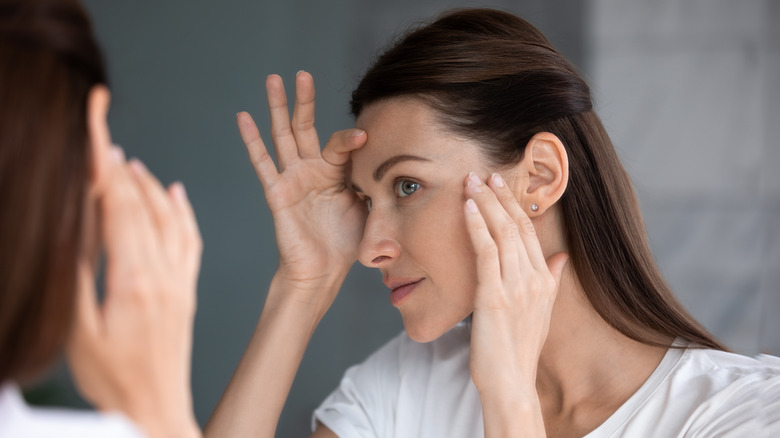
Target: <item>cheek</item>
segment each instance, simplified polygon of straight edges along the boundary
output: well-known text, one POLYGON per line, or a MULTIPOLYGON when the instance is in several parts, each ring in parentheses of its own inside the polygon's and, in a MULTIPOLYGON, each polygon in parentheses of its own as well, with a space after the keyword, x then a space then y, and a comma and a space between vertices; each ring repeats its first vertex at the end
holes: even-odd
POLYGON ((424 233, 415 233, 416 246, 425 252, 426 259, 423 263, 448 300, 459 306, 472 306, 477 282, 476 267, 476 259, 466 227, 463 205, 465 198, 458 193, 450 196, 442 197, 437 203, 426 208, 426 218, 420 222, 426 224, 424 233))

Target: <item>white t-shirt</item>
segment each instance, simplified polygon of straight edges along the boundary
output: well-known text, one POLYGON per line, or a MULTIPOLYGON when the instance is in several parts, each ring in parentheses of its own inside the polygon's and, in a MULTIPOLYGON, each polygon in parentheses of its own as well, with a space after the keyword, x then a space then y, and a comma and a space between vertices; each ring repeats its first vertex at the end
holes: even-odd
POLYGON ((6 382, 0 391, 0 438, 89 438, 93 437, 110 438, 143 438, 141 431, 125 417, 118 413, 105 413, 67 409, 41 408, 28 406, 22 396, 17 386, 12 383, 6 382))
MULTIPOLYGON (((469 326, 462 323, 431 343, 416 343, 402 333, 369 357, 364 363, 348 369, 339 386, 313 413, 313 428, 318 420, 341 438, 373 437, 384 438, 484 437, 480 396, 469 377, 469 326)), ((670 348, 655 371, 635 394, 597 429, 588 434, 586 438, 627 437, 780 437, 780 359, 763 355, 756 359, 715 350, 670 348)))

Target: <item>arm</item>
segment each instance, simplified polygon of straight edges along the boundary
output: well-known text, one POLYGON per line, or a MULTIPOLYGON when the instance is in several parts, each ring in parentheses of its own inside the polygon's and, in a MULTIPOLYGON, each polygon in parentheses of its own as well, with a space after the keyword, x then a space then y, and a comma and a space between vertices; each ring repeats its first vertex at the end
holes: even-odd
MULTIPOLYGON (((285 299, 285 295, 293 295, 298 292, 285 287, 277 274, 272 282, 264 308, 249 345, 216 409, 205 428, 205 436, 264 437, 273 437, 286 399, 307 345, 324 311, 314 306, 285 299)), ((335 285, 322 291, 335 294, 339 288, 335 285)))
POLYGON ((174 184, 167 190, 137 161, 126 164, 119 149, 114 147, 107 184, 90 192, 91 197, 97 192, 101 217, 100 226, 106 262, 105 300, 99 305, 94 283, 96 254, 82 254, 78 264, 78 284, 74 326, 67 347, 68 364, 80 393, 98 409, 120 411, 129 417, 151 438, 201 436, 193 414, 190 384, 190 361, 197 278, 200 263, 201 243, 193 212, 180 184, 174 184))
POLYGON ((541 350, 548 333, 550 317, 567 256, 561 253, 553 255, 549 261, 545 260, 531 221, 518 203, 514 194, 498 175, 494 175, 484 185, 475 175, 466 179, 466 222, 477 257, 478 282, 472 324, 471 351, 471 374, 483 405, 483 417, 486 437, 546 437, 543 417, 536 387, 536 373, 541 350))
POLYGON ((352 191, 345 188, 345 168, 351 151, 363 145, 366 140, 365 132, 358 130, 348 130, 335 133, 321 152, 314 125, 314 89, 312 76, 302 71, 296 77, 296 97, 292 121, 289 117, 286 97, 281 79, 276 75, 269 76, 266 82, 271 120, 271 133, 278 162, 278 168, 271 159, 252 118, 245 112, 236 117, 252 163, 261 182, 274 222, 280 265, 271 283, 265 305, 250 343, 205 430, 207 436, 237 436, 272 437, 289 391, 307 345, 317 325, 333 301, 349 269, 356 259, 366 213, 365 208, 352 191))

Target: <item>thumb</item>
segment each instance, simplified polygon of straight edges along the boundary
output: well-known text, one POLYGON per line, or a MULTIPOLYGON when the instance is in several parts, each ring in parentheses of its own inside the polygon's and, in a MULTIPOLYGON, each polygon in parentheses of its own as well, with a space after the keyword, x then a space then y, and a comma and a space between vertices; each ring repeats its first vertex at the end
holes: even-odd
POLYGON ((556 285, 559 287, 560 285, 563 271, 568 262, 569 258, 568 254, 564 252, 560 252, 553 255, 549 257, 546 261, 548 268, 556 281, 556 285))
POLYGON ((367 136, 364 130, 356 129, 348 129, 340 131, 334 133, 321 153, 324 160, 330 164, 336 166, 343 166, 349 161, 350 152, 363 146, 367 140, 367 136))

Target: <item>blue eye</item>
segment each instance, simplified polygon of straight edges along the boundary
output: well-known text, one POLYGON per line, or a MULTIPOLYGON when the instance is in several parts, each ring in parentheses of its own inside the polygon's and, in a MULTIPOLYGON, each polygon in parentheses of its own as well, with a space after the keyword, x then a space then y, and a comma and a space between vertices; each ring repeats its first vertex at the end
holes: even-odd
POLYGON ((406 197, 410 195, 416 191, 420 188, 420 184, 412 181, 406 180, 401 180, 396 183, 396 192, 397 196, 402 197, 406 197))

